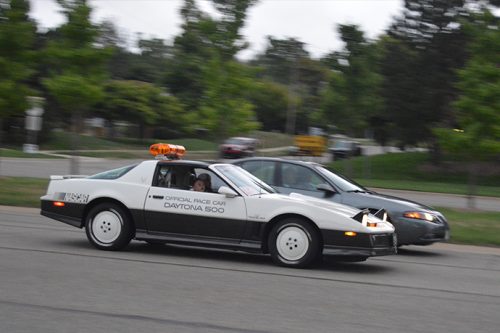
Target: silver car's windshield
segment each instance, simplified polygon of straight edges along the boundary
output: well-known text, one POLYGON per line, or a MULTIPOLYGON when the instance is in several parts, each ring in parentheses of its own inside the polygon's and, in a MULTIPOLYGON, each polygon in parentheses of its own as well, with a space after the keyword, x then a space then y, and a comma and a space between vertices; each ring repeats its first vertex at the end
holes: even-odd
POLYGON ((253 176, 246 171, 239 167, 234 165, 218 165, 214 167, 214 168, 226 177, 245 194, 249 196, 253 195, 273 193, 274 190, 257 178, 253 176))
POLYGON ((316 169, 317 170, 324 176, 330 179, 331 183, 332 182, 343 191, 348 192, 368 192, 367 189, 363 188, 362 186, 357 184, 351 180, 348 179, 334 173, 323 167, 317 166, 316 169))

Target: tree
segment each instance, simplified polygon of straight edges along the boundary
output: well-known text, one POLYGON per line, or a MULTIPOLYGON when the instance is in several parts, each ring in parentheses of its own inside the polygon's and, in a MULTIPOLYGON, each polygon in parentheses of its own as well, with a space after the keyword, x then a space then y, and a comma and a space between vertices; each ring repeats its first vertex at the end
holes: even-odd
POLYGON ((286 129, 287 133, 307 132, 309 126, 314 125, 324 127, 324 122, 319 118, 321 100, 320 94, 327 77, 326 73, 327 69, 320 61, 312 59, 309 54, 304 48, 304 43, 294 38, 280 39, 272 37, 268 37, 268 45, 264 53, 251 62, 252 65, 261 68, 260 76, 267 81, 271 80, 287 86, 289 95, 288 99, 286 129))
POLYGON ((382 102, 379 96, 379 90, 381 78, 378 72, 378 64, 374 50, 376 49, 374 43, 370 43, 366 40, 362 31, 355 25, 339 25, 338 30, 345 45, 344 51, 330 56, 328 63, 332 64, 336 74, 332 74, 330 83, 327 88, 329 91, 324 92, 323 111, 324 117, 337 127, 342 129, 350 135, 364 135, 364 131, 370 127, 370 118, 379 112, 382 102), (331 62, 332 58, 336 58, 337 62, 331 62))
POLYGON ((181 130, 183 126, 183 111, 182 107, 175 97, 170 95, 160 88, 149 83, 137 81, 120 81, 114 80, 106 83, 105 88, 105 96, 98 114, 109 120, 121 119, 139 125, 140 137, 142 140, 145 136, 145 130, 146 126, 165 127, 175 128, 181 130))
POLYGON ((457 123, 458 129, 442 128, 435 130, 443 147, 451 153, 459 155, 461 159, 470 163, 470 188, 469 193, 472 197, 475 191, 475 179, 478 171, 475 167, 475 162, 482 160, 495 160, 500 158, 500 66, 500 30, 499 19, 486 9, 474 22, 466 25, 466 31, 473 41, 468 48, 471 55, 464 68, 458 72, 459 78, 457 85, 460 95, 454 106, 458 112, 457 123))
MULTIPOLYGON (((65 113, 61 115, 62 119, 71 118, 72 127, 77 134, 81 131, 84 117, 90 112, 92 106, 98 103, 104 96, 102 86, 104 81, 107 77, 106 62, 111 53, 108 49, 96 46, 99 29, 90 22, 91 9, 88 5, 86 0, 58 0, 67 21, 57 29, 56 39, 49 42, 44 52, 45 60, 49 68, 48 77, 43 80, 43 84, 52 98, 57 102, 58 108, 65 113)), ((70 170, 71 174, 79 174, 78 158, 74 156, 71 160, 70 170)), ((74 149, 78 151, 79 143, 78 135, 72 135, 74 149)))
POLYGON ((28 107, 26 97, 34 93, 28 85, 28 81, 34 73, 34 44, 36 28, 34 23, 29 19, 28 15, 30 8, 29 1, 21 0, 1 0, 0 3, 0 133, 2 129, 1 120, 14 115, 22 115, 28 107))
POLYGON ((103 97, 102 85, 107 76, 106 69, 106 61, 110 54, 109 49, 95 47, 99 32, 98 28, 91 23, 90 18, 91 9, 85 0, 58 0, 63 9, 63 14, 67 17, 67 22, 58 28, 58 38, 50 42, 45 51, 45 58, 50 68, 49 77, 43 81, 45 87, 57 102, 60 108, 72 117, 75 130, 79 133, 82 118, 87 114, 93 105, 100 101, 103 97))
MULTIPOLYGON (((257 118, 262 125, 262 129, 268 131, 276 131, 285 132, 286 114, 287 108, 290 103, 289 99, 288 88, 281 84, 269 81, 257 81, 250 89, 248 92, 248 98, 254 106, 254 110, 257 118)), ((293 103, 297 103, 295 100, 293 103)))
MULTIPOLYGON (((392 95, 393 99, 386 99, 385 105, 402 105, 406 106, 398 111, 402 115, 398 118, 405 122, 411 119, 414 130, 406 135, 401 135, 397 138, 402 146, 414 144, 419 141, 425 141, 434 144, 434 137, 431 130, 437 123, 445 122, 450 124, 454 122, 454 114, 451 105, 457 94, 455 86, 456 78, 456 70, 462 67, 466 58, 465 47, 467 40, 461 28, 460 19, 467 15, 464 5, 466 0, 405 0, 405 7, 403 16, 395 21, 389 31, 389 36, 405 44, 413 54, 409 60, 400 59, 402 66, 411 69, 407 72, 414 83, 407 86, 415 96, 419 96, 416 102, 414 97, 407 94, 398 95, 385 92, 385 97, 392 95)), ((403 48, 388 48, 385 53, 387 58, 383 59, 385 74, 393 79, 399 77, 394 68, 391 72, 389 58, 399 56, 390 54, 390 50, 399 51, 403 48)), ((394 128, 408 127, 408 123, 394 122, 394 128)), ((434 159, 437 163, 439 157, 437 146, 433 145, 434 159)), ((408 83, 406 78, 402 78, 403 82, 391 81, 392 85, 396 86, 408 83)))
POLYGON ((228 61, 224 62, 217 58, 212 58, 205 68, 204 77, 206 89, 204 92, 204 98, 199 108, 196 118, 191 121, 198 126, 209 130, 215 138, 221 139, 241 133, 246 133, 258 128, 259 124, 255 118, 253 110, 254 107, 244 94, 251 89, 253 83, 249 74, 244 73, 249 70, 235 61, 228 61))
POLYGON ((198 119, 198 127, 204 127, 211 130, 214 137, 222 139, 236 131, 247 131, 256 128, 251 103, 245 98, 246 94, 245 88, 249 82, 248 78, 251 73, 235 62, 234 57, 237 52, 247 46, 242 41, 240 30, 245 22, 246 11, 254 1, 248 0, 212 0, 220 15, 217 19, 212 18, 198 9, 194 0, 186 0, 181 12, 183 19, 183 33, 174 40, 174 55, 166 81, 171 92, 185 104, 188 110, 194 110, 189 117, 194 121, 198 119))

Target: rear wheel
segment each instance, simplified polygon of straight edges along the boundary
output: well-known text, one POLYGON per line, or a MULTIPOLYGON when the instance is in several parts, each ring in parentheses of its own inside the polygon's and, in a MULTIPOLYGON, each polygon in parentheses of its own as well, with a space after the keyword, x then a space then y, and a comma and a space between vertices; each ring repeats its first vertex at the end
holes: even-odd
POLYGON ((270 232, 268 240, 268 247, 273 261, 277 264, 283 266, 300 268, 307 267, 319 257, 320 253, 320 238, 316 230, 309 223, 297 218, 288 218, 277 223, 270 232))
POLYGON ((105 250, 119 250, 128 245, 133 236, 133 230, 131 221, 128 215, 123 208, 116 204, 112 203, 102 203, 91 209, 86 218, 85 225, 87 237, 91 244, 100 249, 105 250))

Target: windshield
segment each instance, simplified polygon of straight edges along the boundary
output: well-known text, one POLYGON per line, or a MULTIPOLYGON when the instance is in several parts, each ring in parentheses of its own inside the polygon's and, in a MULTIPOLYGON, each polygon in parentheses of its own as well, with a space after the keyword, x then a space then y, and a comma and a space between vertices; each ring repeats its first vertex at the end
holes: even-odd
POLYGON ((368 190, 351 180, 347 178, 334 173, 323 167, 317 166, 319 167, 315 167, 322 175, 326 177, 337 186, 340 190, 348 192, 368 192, 368 190))
POLYGON ((248 142, 247 141, 243 139, 239 139, 234 138, 226 140, 226 144, 240 145, 244 145, 248 142))
POLYGON ((226 177, 246 195, 250 196, 254 195, 274 193, 275 192, 271 187, 260 180, 243 169, 237 166, 233 165, 219 165, 214 167, 215 169, 226 177))
POLYGON ((344 149, 350 149, 351 145, 351 142, 349 141, 336 141, 334 145, 334 148, 344 149))

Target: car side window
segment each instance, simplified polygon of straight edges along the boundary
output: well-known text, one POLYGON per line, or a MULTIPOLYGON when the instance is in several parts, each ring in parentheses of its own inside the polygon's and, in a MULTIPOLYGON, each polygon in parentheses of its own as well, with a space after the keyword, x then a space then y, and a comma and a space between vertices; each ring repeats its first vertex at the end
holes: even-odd
POLYGON ((275 178, 275 169, 276 163, 271 161, 246 161, 248 162, 243 162, 240 166, 244 169, 252 174, 266 183, 270 185, 276 185, 275 178))
POLYGON ((153 185, 154 186, 169 188, 184 189, 189 190, 191 187, 195 177, 194 170, 190 166, 170 165, 160 165, 157 170, 157 173, 153 185))
POLYGON ((213 172, 207 169, 201 168, 195 168, 194 171, 195 175, 195 179, 198 179, 203 173, 205 179, 209 179, 210 188, 207 189, 206 192, 210 192, 217 193, 220 187, 223 186, 227 186, 227 184, 219 177, 213 172))
POLYGON ((298 165, 286 163, 282 163, 282 186, 286 188, 298 189, 300 190, 317 191, 317 185, 326 182, 312 170, 308 168, 298 165))

